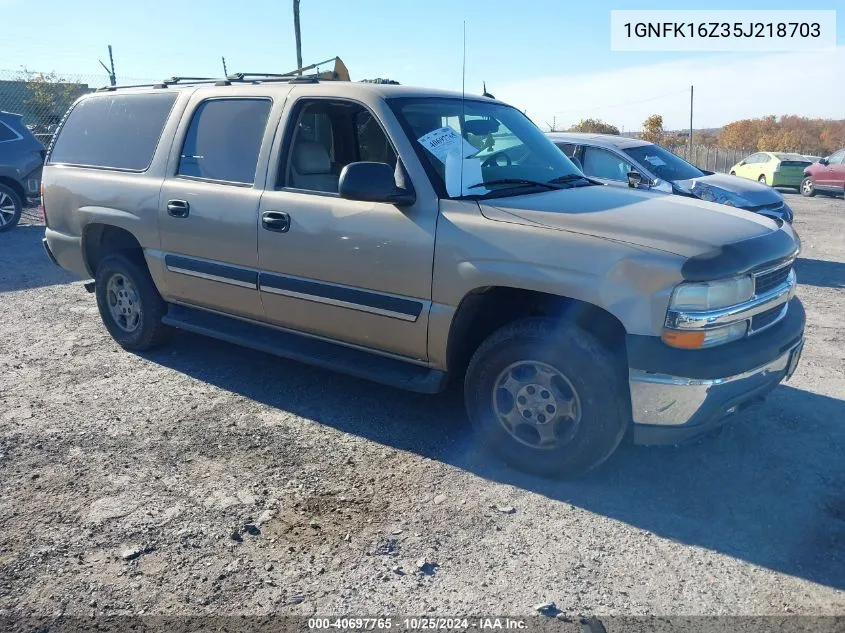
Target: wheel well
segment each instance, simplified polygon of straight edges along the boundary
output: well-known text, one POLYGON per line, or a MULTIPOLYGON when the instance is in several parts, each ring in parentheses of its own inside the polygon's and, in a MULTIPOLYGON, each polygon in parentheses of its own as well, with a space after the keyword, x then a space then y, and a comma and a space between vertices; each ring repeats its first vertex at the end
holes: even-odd
POLYGON ((527 317, 539 317, 553 318, 572 323, 595 336, 609 351, 626 362, 625 328, 617 318, 602 308, 579 300, 535 291, 506 287, 489 287, 475 290, 467 295, 459 306, 450 329, 447 352, 447 361, 450 375, 462 377, 473 354, 478 347, 491 333, 510 322, 527 317))
POLYGON ((0 176, 0 183, 9 186, 17 194, 20 199, 22 207, 27 205, 27 198, 26 193, 22 185, 17 181, 13 179, 5 177, 0 176))
POLYGON ((133 234, 124 229, 109 225, 93 224, 87 227, 83 240, 83 247, 86 264, 92 276, 96 275, 96 270, 100 263, 106 256, 115 252, 127 252, 143 261, 143 250, 140 244, 133 234))

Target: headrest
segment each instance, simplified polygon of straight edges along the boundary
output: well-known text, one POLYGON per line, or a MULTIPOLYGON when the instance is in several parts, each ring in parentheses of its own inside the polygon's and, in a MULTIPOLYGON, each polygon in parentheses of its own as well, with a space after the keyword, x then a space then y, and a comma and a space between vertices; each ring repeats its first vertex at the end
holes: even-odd
POLYGON ((326 174, 331 172, 331 163, 329 155, 325 148, 321 144, 310 141, 297 141, 294 146, 293 159, 293 168, 300 174, 326 174))

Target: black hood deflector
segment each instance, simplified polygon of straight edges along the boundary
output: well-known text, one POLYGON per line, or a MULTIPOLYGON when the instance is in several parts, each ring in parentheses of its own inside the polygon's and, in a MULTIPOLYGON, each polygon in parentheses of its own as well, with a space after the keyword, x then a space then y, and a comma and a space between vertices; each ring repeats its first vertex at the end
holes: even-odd
POLYGON ((682 266, 681 273, 686 281, 708 281, 745 274, 758 269, 773 266, 796 257, 800 249, 800 240, 797 234, 781 229, 748 239, 726 245, 709 252, 689 258, 682 266))

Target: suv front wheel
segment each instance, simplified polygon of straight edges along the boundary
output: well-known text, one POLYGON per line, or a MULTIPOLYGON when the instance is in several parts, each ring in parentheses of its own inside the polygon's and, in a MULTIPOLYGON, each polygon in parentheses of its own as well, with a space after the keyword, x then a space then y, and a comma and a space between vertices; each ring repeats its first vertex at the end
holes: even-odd
POLYGON ((108 256, 97 266, 95 282, 97 304, 102 319, 111 336, 125 349, 136 351, 148 350, 161 344, 169 335, 170 329, 160 321, 168 309, 166 304, 159 294, 145 265, 136 261, 126 254, 117 253, 108 256))
POLYGON ((516 468, 546 476, 563 477, 581 474, 599 465, 611 455, 622 440, 630 418, 627 392, 617 360, 591 335, 575 326, 531 318, 512 323, 495 332, 481 344, 471 360, 465 379, 465 402, 471 423, 483 443, 516 468))
POLYGON ((20 219, 23 207, 23 202, 17 193, 10 187, 4 184, 0 183, 0 232, 12 229, 17 225, 20 219))

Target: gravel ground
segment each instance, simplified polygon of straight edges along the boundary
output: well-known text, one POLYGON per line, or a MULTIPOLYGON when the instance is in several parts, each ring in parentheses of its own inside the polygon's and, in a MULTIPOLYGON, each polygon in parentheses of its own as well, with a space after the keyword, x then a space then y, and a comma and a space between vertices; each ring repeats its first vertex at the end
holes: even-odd
POLYGON ((137 355, 120 350, 102 327, 92 294, 47 260, 40 247, 43 230, 32 218, 13 232, 0 234, 0 562, 0 615, 199 614, 533 614, 536 603, 553 602, 563 614, 845 614, 845 240, 845 201, 787 194, 804 247, 797 269, 808 317, 807 344, 795 377, 773 393, 763 407, 739 417, 718 436, 677 448, 624 447, 598 471, 576 482, 555 482, 516 473, 476 450, 455 394, 432 397, 404 393, 188 334, 156 353, 137 355))

